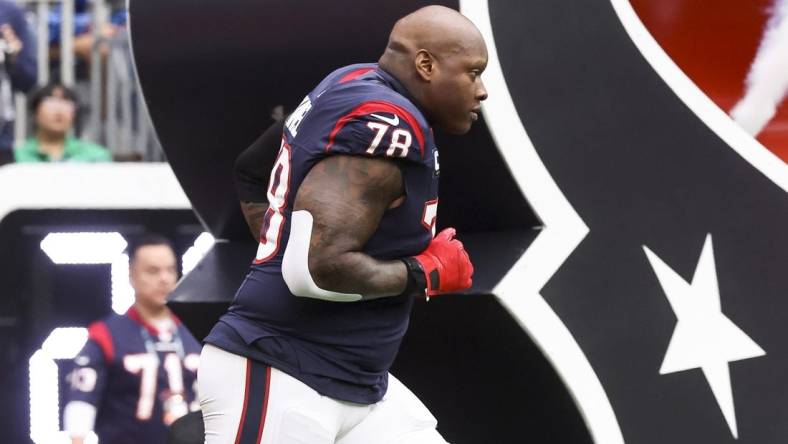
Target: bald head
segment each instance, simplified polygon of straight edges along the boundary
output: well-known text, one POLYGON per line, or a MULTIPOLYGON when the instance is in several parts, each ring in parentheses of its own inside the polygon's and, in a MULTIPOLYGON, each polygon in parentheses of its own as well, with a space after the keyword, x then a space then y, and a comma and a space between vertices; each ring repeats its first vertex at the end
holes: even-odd
POLYGON ((379 61, 380 67, 398 79, 411 94, 428 119, 452 133, 465 133, 478 116, 479 104, 487 95, 479 77, 487 64, 487 51, 482 35, 471 21, 455 10, 443 6, 431 5, 420 9, 400 19, 392 29, 387 46, 379 61))
POLYGON ((392 29, 387 47, 382 59, 413 56, 420 50, 426 50, 437 56, 443 56, 461 52, 484 46, 483 40, 479 31, 471 21, 457 11, 443 6, 434 5, 422 8, 400 19, 392 29))

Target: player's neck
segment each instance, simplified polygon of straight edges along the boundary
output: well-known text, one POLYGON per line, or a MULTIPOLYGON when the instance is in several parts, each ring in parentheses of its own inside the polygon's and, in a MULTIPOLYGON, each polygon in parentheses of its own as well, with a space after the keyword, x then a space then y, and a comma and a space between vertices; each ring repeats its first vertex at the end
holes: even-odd
POLYGON ((420 110, 426 115, 426 110, 422 105, 424 98, 419 85, 419 81, 413 74, 404 71, 400 66, 406 66, 401 59, 398 63, 394 58, 402 56, 385 54, 380 59, 378 63, 380 68, 392 77, 404 87, 409 97, 420 110))
POLYGON ((148 307, 137 302, 134 306, 141 319, 146 322, 150 323, 154 323, 163 319, 169 318, 171 314, 170 310, 166 306, 154 307, 148 307))

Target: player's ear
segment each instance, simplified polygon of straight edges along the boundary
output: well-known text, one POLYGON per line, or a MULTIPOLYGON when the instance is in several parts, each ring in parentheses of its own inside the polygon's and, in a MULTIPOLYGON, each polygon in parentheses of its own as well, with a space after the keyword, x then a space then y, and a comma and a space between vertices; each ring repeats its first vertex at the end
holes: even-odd
POLYGON ((429 51, 422 49, 417 52, 415 59, 415 65, 416 71, 419 77, 423 80, 427 82, 431 81, 435 68, 434 63, 435 61, 433 56, 429 51))

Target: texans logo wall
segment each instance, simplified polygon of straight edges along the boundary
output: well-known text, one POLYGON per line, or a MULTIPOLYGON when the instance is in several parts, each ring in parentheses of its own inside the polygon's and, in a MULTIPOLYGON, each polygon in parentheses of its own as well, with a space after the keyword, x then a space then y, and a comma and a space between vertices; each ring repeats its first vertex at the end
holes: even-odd
MULTIPOLYGON (((441 205, 438 222, 466 234, 478 271, 477 285, 462 299, 493 301, 517 328, 508 331, 528 338, 539 347, 572 398, 594 443, 782 443, 788 440, 788 344, 785 327, 788 314, 788 167, 740 130, 686 81, 650 38, 625 0, 538 1, 469 0, 443 3, 461 10, 484 32, 491 61, 483 77, 491 97, 484 105, 484 122, 463 138, 441 136, 441 205)), ((131 28, 138 73, 157 131, 173 167, 200 217, 218 238, 247 243, 230 177, 233 158, 270 124, 269 114, 279 105, 290 111, 325 73, 345 64, 376 59, 396 18, 428 2, 312 2, 184 1, 130 3, 131 28), (161 25, 176 13, 192 25, 168 41, 161 25)), ((201 297, 229 300, 232 290, 201 297)), ((515 442, 529 442, 529 430, 521 430, 515 442)), ((452 303, 448 297, 437 301, 435 312, 452 303)), ((194 295, 186 279, 178 291, 194 295)), ((516 371, 527 383, 529 367, 516 371)), ((504 394, 509 380, 495 387, 504 394)))

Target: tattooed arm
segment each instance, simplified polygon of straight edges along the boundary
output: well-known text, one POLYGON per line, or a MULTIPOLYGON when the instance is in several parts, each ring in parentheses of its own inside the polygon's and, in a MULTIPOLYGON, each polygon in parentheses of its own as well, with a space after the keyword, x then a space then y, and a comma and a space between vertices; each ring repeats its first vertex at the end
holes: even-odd
POLYGON ((401 260, 381 261, 361 252, 363 246, 376 230, 386 209, 398 203, 405 192, 399 167, 391 160, 356 156, 336 155, 324 159, 312 168, 300 186, 294 204, 294 211, 305 210, 310 212, 314 220, 309 248, 308 267, 315 284, 322 289, 336 292, 362 295, 364 300, 399 295, 405 290, 408 278, 405 264, 401 260))
POLYGON ((258 242, 260 237, 265 213, 269 207, 268 203, 249 202, 241 201, 240 206, 246 222, 254 239, 258 242))

